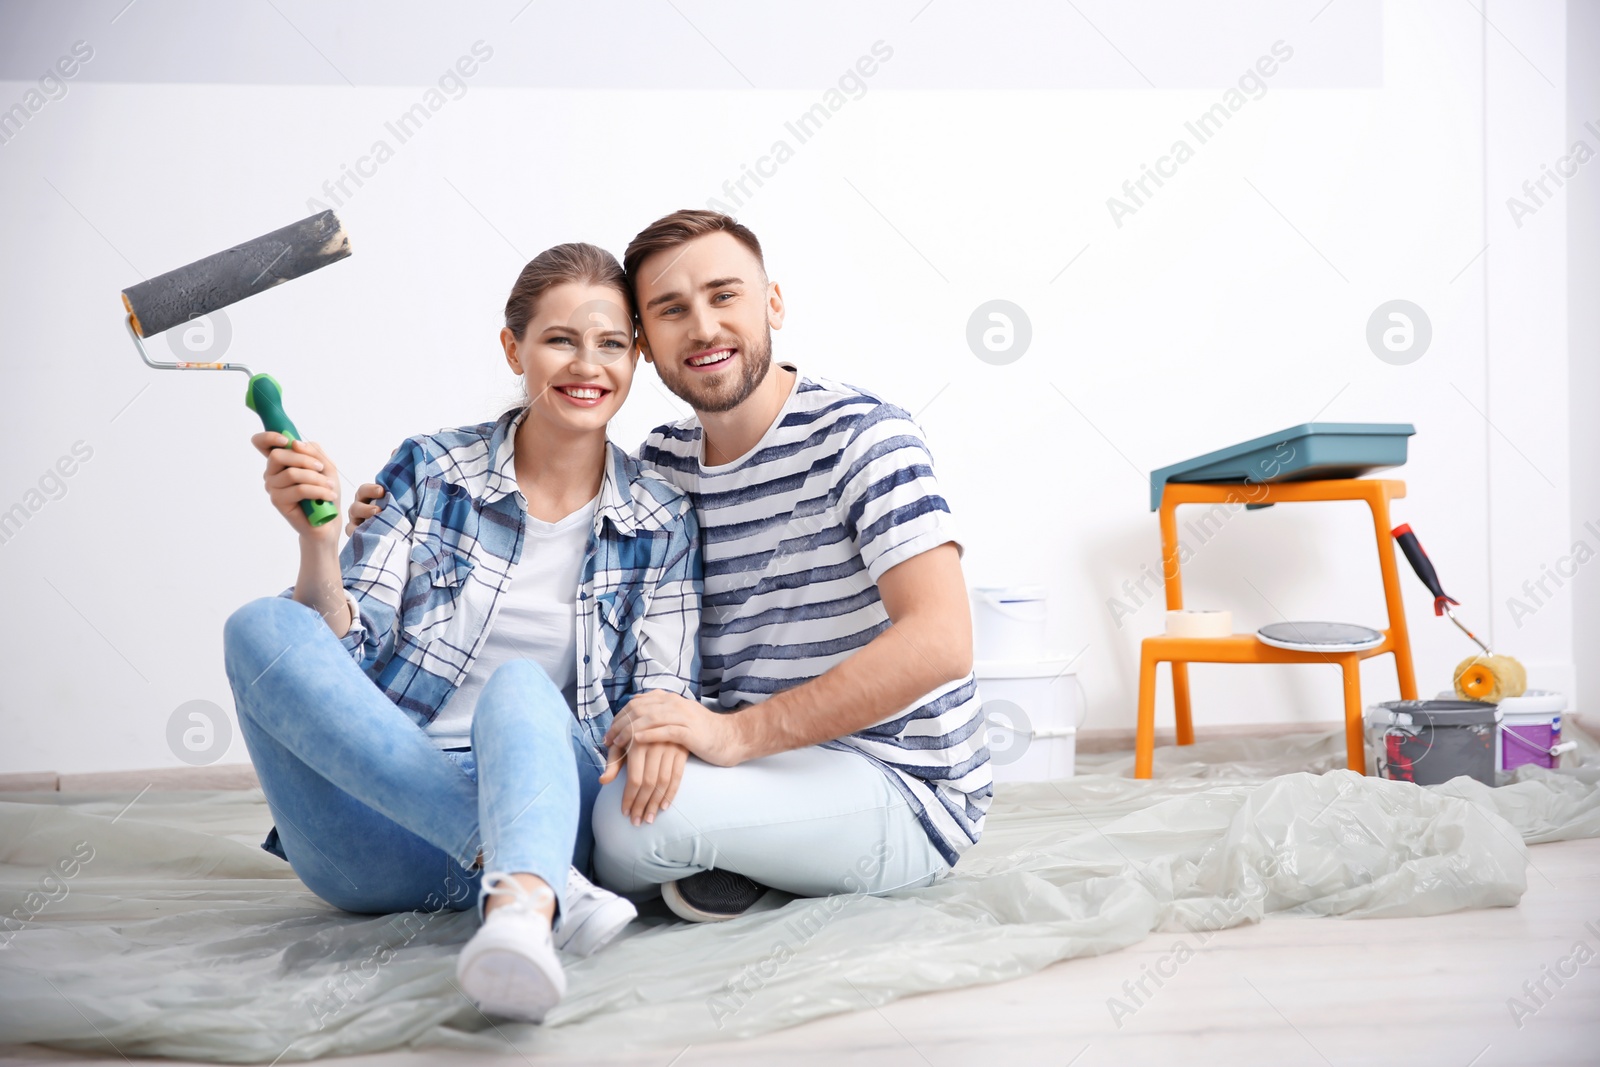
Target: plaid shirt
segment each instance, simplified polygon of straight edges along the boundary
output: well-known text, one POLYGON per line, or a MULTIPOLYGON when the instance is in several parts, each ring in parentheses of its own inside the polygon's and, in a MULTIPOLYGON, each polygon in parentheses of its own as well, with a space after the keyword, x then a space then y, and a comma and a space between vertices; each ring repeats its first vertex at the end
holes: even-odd
MULTIPOLYGON (((340 564, 354 622, 341 642, 386 696, 423 726, 432 720, 466 677, 492 625, 525 541, 526 504, 515 478, 514 439, 524 411, 514 408, 492 422, 413 437, 404 441, 376 479, 385 489, 381 512, 362 524, 343 548, 340 564)), ((697 521, 687 497, 611 442, 577 592, 577 717, 589 724, 596 743, 610 717, 640 691, 659 688, 698 700, 700 668, 698 642, 702 580, 697 521)))

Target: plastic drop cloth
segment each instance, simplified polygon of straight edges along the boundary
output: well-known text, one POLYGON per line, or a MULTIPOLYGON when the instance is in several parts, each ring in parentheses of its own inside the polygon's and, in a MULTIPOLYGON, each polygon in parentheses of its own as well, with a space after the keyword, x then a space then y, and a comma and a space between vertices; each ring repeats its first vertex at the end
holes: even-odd
POLYGON ((471 912, 357 918, 314 899, 284 864, 257 847, 270 819, 259 792, 128 796, 16 794, 0 802, 0 914, 27 919, 0 923, 0 1043, 39 1042, 63 1048, 239 1062, 282 1062, 414 1045, 555 1052, 584 1058, 747 1036, 913 994, 1012 979, 1061 960, 1118 950, 1159 931, 1213 929, 1284 915, 1385 918, 1517 904, 1525 888, 1526 843, 1600 835, 1600 758, 1593 740, 1572 729, 1581 747, 1560 773, 1525 767, 1498 790, 1462 778, 1431 789, 1361 777, 1344 770, 1340 734, 1269 741, 1220 741, 1158 751, 1155 780, 1131 780, 1131 754, 1082 758, 1076 779, 999 787, 984 837, 948 879, 886 898, 766 899, 766 909, 732 922, 697 926, 646 918, 593 958, 568 961, 569 995, 542 1027, 489 1023, 454 989, 454 956, 476 925, 471 912))

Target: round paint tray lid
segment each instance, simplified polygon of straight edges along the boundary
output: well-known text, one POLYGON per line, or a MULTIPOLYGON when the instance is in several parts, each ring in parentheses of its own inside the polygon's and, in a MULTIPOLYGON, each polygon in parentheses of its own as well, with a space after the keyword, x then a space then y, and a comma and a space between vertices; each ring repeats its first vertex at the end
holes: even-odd
POLYGON ((1358 652, 1377 647, 1383 643, 1384 635, 1377 630, 1354 624, 1317 621, 1295 622, 1268 623, 1257 631, 1258 639, 1268 645, 1289 650, 1332 653, 1358 652))

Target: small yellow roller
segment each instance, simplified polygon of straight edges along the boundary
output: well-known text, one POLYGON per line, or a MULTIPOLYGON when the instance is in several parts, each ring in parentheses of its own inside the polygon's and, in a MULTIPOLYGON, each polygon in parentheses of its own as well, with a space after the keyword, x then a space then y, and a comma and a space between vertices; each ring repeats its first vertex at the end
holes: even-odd
POLYGON ((1478 654, 1463 660, 1453 671, 1454 687, 1457 694, 1464 699, 1497 703, 1505 699, 1521 696, 1525 693, 1527 685, 1526 672, 1522 664, 1510 656, 1494 654, 1478 654))

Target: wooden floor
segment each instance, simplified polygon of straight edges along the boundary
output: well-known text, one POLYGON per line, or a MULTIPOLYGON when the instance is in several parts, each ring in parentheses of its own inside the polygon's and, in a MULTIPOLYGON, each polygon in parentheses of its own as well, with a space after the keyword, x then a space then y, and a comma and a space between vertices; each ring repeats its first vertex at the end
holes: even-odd
MULTIPOLYGON (((1035 975, 1002 984, 915 997, 740 1042, 672 1049, 615 1062, 677 1067, 716 1064, 940 1067, 975 1064, 985 1067, 1123 1067, 1225 1064, 1229 1067, 1382 1064, 1453 1067, 1521 1067, 1600 1064, 1600 839, 1532 846, 1528 891, 1519 907, 1393 920, 1279 919, 1209 935, 1158 934, 1128 950, 1093 959, 1066 961, 1035 975), (1525 1009, 1515 1018, 1513 999, 1525 1009)), ((393 1053, 333 1061, 352 1067, 446 1063, 524 1065, 562 1062, 508 1052, 503 1056, 473 1057, 445 1050, 393 1053)), ((126 1064, 121 1057, 82 1059, 38 1049, 0 1050, 0 1064, 67 1063, 126 1064)))

